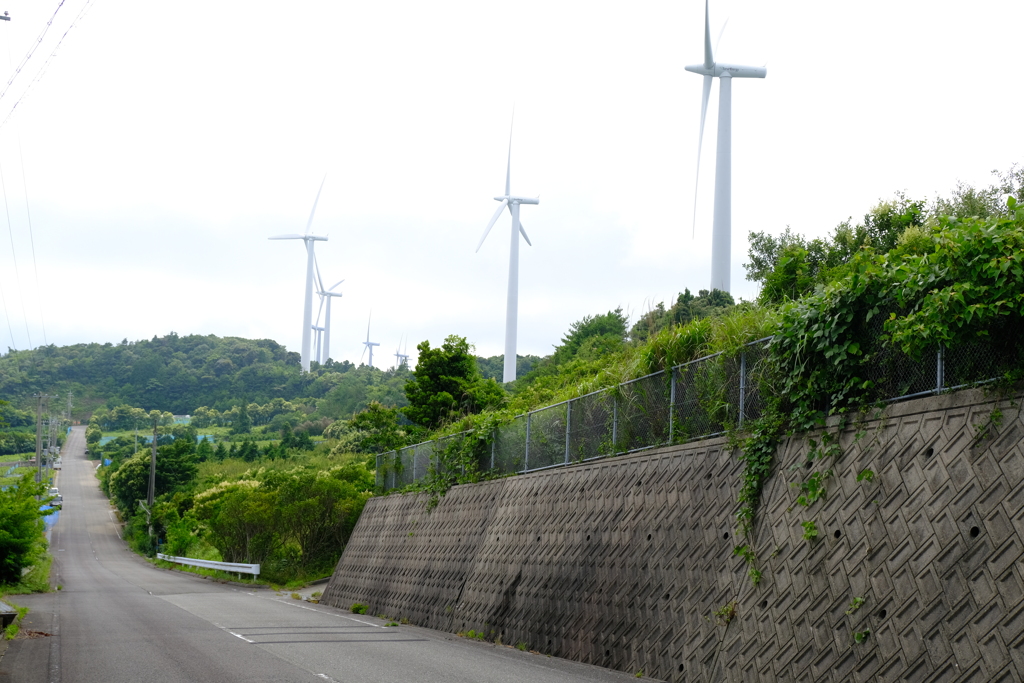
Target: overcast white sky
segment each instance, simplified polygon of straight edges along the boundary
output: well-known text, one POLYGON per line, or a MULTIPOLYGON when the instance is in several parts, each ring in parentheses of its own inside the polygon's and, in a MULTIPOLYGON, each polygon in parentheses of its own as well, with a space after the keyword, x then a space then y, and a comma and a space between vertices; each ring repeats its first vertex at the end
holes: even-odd
MULTIPOLYGON (((47 343, 116 342, 175 332, 271 338, 299 350, 305 262, 300 242, 268 242, 270 234, 303 231, 320 179, 328 174, 313 229, 331 240, 316 247, 325 280, 347 279, 334 306, 332 357, 359 361, 371 308, 377 365, 391 364, 399 340, 440 342, 449 333, 466 336, 483 356, 502 353, 510 218, 502 218, 478 255, 473 252, 503 187, 511 110, 516 110, 511 190, 542 199, 521 214, 534 246, 521 248, 519 353, 547 354, 574 319, 620 306, 634 315, 682 290, 708 287, 717 85, 709 107, 697 205, 697 237, 691 237, 701 79, 682 67, 702 60, 703 4, 698 0, 663 2, 203 2, 149 3, 125 0, 65 0, 35 53, 0 99, 0 161, 10 222, 0 213, 0 281, 7 315, 0 319, 0 348, 36 346, 47 343), (39 279, 36 284, 26 209, 26 185, 39 279), (84 8, 85 12, 48 63, 55 46, 84 8)), ((764 2, 720 0, 711 3, 712 35, 729 19, 715 58, 726 62, 768 66, 767 79, 737 81, 733 89, 733 293, 751 299, 757 290, 743 279, 747 231, 792 229, 817 236, 901 189, 917 197, 946 193, 960 180, 981 185, 1022 157, 1019 31, 1024 22, 1020 0, 960 2, 764 2)), ((12 21, 0 23, 0 73, 13 74, 61 0, 8 0, 12 21)))

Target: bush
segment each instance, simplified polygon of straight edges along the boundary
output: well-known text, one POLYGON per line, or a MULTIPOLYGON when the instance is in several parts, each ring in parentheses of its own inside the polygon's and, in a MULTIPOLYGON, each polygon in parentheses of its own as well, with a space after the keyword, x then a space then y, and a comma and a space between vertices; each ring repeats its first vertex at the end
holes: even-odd
POLYGON ((18 482, 0 493, 0 584, 17 583, 21 578, 23 569, 32 564, 37 555, 45 548, 44 526, 42 518, 47 513, 40 510, 40 502, 34 497, 41 496, 45 502, 46 483, 34 483, 32 474, 24 474, 18 482))

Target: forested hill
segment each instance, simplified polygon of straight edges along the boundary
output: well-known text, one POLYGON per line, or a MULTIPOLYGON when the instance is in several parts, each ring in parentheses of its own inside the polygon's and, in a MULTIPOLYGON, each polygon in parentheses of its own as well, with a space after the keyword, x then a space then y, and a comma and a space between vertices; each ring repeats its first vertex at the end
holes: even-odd
MULTIPOLYGON (((69 391, 75 392, 77 405, 95 404, 114 399, 133 405, 187 414, 200 406, 228 408, 240 399, 263 403, 275 398, 291 399, 316 393, 313 386, 320 378, 316 375, 300 375, 299 353, 289 352, 275 341, 198 335, 179 336, 172 332, 166 336, 135 342, 78 344, 64 347, 45 346, 29 351, 11 351, 0 358, 0 396, 20 404, 35 392, 64 395, 69 391)), ((331 363, 321 370, 347 371, 352 365, 331 363)))

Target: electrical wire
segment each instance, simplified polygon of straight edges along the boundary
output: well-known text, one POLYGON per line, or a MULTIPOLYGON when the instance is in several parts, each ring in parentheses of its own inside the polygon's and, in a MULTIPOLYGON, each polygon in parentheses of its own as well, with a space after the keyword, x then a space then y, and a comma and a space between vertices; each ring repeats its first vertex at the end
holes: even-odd
POLYGON ((0 188, 2 188, 10 238, 12 250, 12 257, 15 273, 15 277, 19 295, 21 302, 28 340, 28 349, 32 348, 31 336, 28 323, 27 311, 25 307, 24 298, 20 284, 20 275, 17 263, 16 252, 13 237, 13 232, 11 224, 5 184, 1 165, 0 168, 0 188))
POLYGON ((23 179, 23 187, 25 195, 25 206, 27 216, 35 279, 37 296, 37 304, 44 340, 44 346, 48 344, 45 328, 45 322, 42 303, 43 301, 42 291, 39 282, 37 262, 34 247, 34 240, 29 201, 27 189, 27 184, 21 140, 18 136, 19 154, 23 179))
MULTIPOLYGON (((0 129, 4 126, 14 113, 15 109, 25 98, 32 89, 35 84, 39 82, 45 73, 50 63, 59 50, 64 40, 68 34, 79 22, 85 15, 94 3, 95 0, 88 0, 60 38, 52 51, 48 56, 43 65, 26 88, 17 99, 6 116, 0 124, 0 129)), ((19 69, 23 67, 28 57, 26 57, 19 69)), ((0 100, 6 92, 5 88, 4 93, 0 93, 0 100)))
POLYGON ((0 101, 4 97, 21 71, 31 58, 35 51, 41 43, 61 8, 65 5, 66 0, 60 0, 58 6, 38 37, 14 72, 4 88, 0 93, 0 101))
POLYGON ((10 319, 10 317, 6 302, 6 298, 3 292, 2 285, 0 283, 0 302, 3 303, 5 315, 7 322, 11 339, 12 348, 16 351, 17 350, 10 319))

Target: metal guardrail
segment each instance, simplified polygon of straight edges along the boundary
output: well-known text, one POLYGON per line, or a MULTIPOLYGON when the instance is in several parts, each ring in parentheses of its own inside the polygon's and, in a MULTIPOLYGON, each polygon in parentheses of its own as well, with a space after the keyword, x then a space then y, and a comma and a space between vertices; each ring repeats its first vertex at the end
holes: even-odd
MULTIPOLYGON (((477 465, 479 471, 497 475, 530 472, 715 436, 760 416, 763 406, 762 391, 772 392, 768 348, 773 336, 748 343, 736 357, 715 354, 520 415, 493 432, 489 453, 482 454, 477 465)), ((938 348, 917 361, 894 349, 874 348, 874 360, 866 370, 869 379, 875 383, 877 395, 890 402, 931 395, 989 381, 998 374, 999 355, 981 343, 951 351, 938 348)), ((452 440, 471 438, 472 430, 376 455, 377 483, 384 491, 409 485, 428 477, 431 467, 442 476, 440 455, 452 440)))
POLYGON ((210 569, 214 569, 237 573, 244 573, 256 576, 260 574, 260 564, 228 563, 229 562, 210 561, 191 558, 166 555, 161 553, 157 553, 158 559, 174 563, 210 569))

